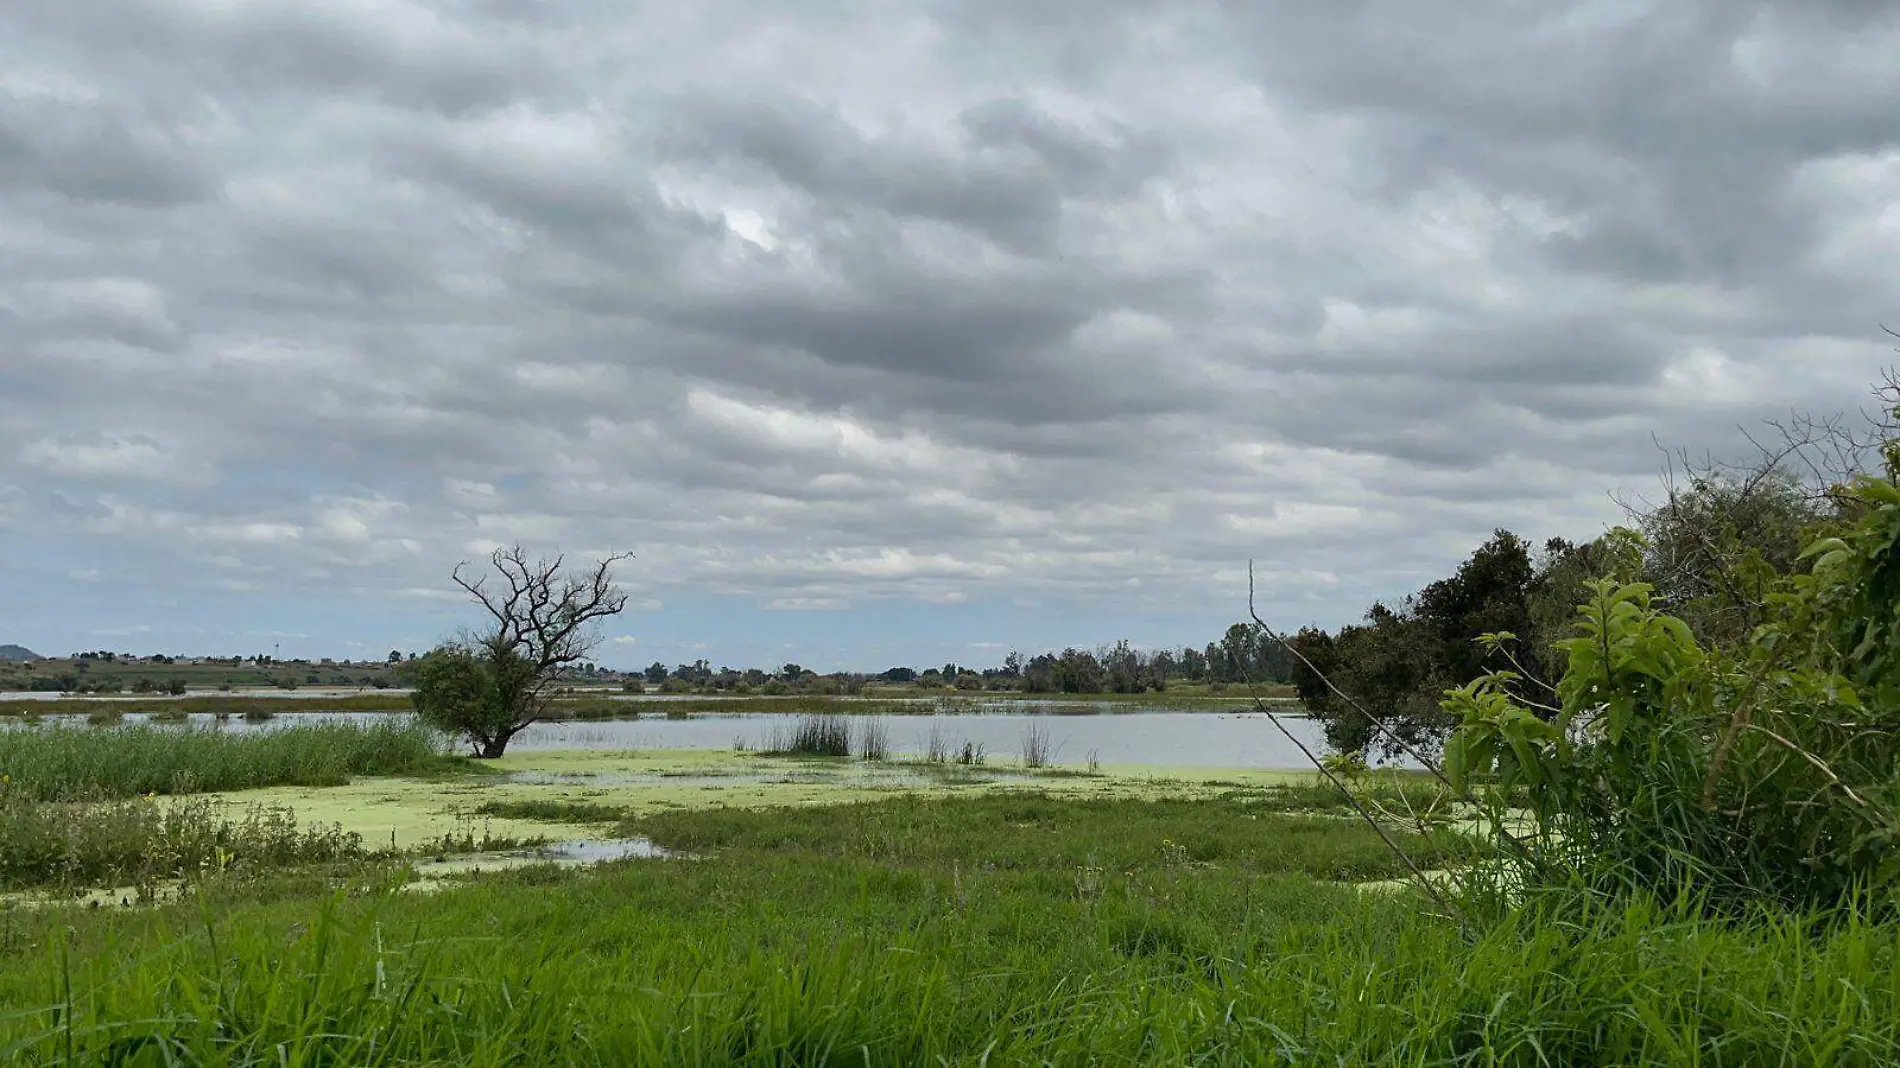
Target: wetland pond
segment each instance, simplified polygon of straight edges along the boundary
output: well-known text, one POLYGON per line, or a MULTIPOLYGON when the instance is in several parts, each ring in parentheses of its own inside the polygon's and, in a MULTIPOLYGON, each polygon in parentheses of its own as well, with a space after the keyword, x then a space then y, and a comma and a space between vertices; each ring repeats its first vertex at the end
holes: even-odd
MULTIPOLYGON (((1086 764, 1092 755, 1103 765, 1211 768, 1301 769, 1311 767, 1299 750, 1265 715, 1256 711, 1216 712, 1133 711, 1083 715, 988 712, 850 717, 854 738, 866 723, 876 722, 885 729, 892 758, 920 756, 928 750, 933 730, 943 746, 955 753, 967 743, 982 747, 991 762, 1016 760, 1032 727, 1047 739, 1050 764, 1074 767, 1086 764)), ((520 733, 508 748, 511 753, 550 750, 766 750, 798 720, 795 713, 697 714, 678 718, 650 717, 633 720, 539 723, 520 733)), ((281 714, 258 724, 235 718, 219 723, 209 714, 192 714, 190 724, 236 732, 268 730, 291 724, 341 720, 374 723, 392 713, 310 712, 281 714)), ((1317 754, 1325 749, 1321 724, 1302 716, 1280 713, 1278 721, 1317 754)), ((125 723, 145 722, 146 713, 128 712, 125 723)))

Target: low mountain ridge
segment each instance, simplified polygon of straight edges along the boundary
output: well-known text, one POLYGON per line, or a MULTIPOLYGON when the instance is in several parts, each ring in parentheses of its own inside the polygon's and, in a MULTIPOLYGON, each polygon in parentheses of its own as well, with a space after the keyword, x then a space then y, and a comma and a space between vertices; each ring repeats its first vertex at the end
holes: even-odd
POLYGON ((30 662, 45 659, 30 650, 20 645, 9 644, 0 646, 0 661, 30 662))

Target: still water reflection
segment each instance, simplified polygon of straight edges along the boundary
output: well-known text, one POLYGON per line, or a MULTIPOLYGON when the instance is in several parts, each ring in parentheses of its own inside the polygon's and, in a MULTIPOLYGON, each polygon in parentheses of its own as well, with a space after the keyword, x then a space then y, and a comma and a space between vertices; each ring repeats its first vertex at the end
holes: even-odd
MULTIPOLYGON (((1157 711, 1088 715, 1034 715, 1018 713, 977 713, 876 717, 887 732, 892 756, 913 756, 925 753, 933 729, 945 747, 956 752, 967 742, 983 747, 992 761, 1012 761, 1020 755, 1026 735, 1032 728, 1046 735, 1054 764, 1080 766, 1093 756, 1102 763, 1213 767, 1300 768, 1308 766, 1298 748, 1261 712, 1179 712, 1157 711)), ((714 715, 599 722, 535 724, 516 737, 509 750, 592 749, 767 749, 797 718, 786 714, 714 715)), ((218 724, 208 713, 190 716, 191 725, 235 732, 270 730, 298 723, 344 720, 375 723, 388 713, 309 712, 280 715, 260 724, 234 719, 218 724)), ((1325 750, 1319 723, 1301 717, 1281 714, 1278 721, 1316 753, 1325 750)), ((124 722, 139 723, 147 716, 131 712, 124 722)))

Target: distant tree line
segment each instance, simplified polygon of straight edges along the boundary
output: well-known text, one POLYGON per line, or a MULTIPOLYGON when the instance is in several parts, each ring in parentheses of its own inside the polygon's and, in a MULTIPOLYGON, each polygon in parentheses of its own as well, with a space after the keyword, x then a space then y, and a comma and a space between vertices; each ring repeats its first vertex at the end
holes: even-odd
POLYGON ((705 658, 671 667, 657 660, 625 682, 629 691, 650 685, 668 693, 723 692, 772 695, 794 693, 855 695, 874 683, 967 692, 1013 692, 1033 694, 1134 694, 1163 691, 1180 683, 1220 689, 1247 682, 1286 685, 1292 678, 1292 654, 1252 624, 1233 624, 1221 638, 1200 648, 1142 649, 1125 640, 1091 649, 1073 647, 1028 656, 1012 651, 998 667, 980 668, 951 662, 921 670, 901 665, 876 674, 842 672, 822 675, 793 662, 774 669, 714 667, 705 658))
POLYGON ((73 694, 184 694, 188 689, 212 687, 227 691, 236 685, 267 685, 291 691, 305 685, 388 688, 395 678, 383 661, 280 660, 270 656, 190 657, 166 654, 137 655, 106 650, 88 650, 63 659, 44 658, 30 662, 0 664, 0 689, 73 694))

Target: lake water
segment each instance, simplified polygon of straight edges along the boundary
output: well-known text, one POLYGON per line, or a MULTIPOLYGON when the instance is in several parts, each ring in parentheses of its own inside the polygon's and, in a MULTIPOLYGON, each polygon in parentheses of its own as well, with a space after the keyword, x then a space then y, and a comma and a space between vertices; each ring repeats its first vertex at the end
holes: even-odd
MULTIPOLYGON (((1309 766, 1297 747, 1260 712, 1178 712, 1156 711, 1087 715, 1035 715, 1015 713, 984 713, 851 717, 854 735, 869 721, 883 725, 893 755, 914 756, 925 752, 932 730, 953 753, 967 742, 983 747, 991 761, 1016 761, 1032 728, 1046 735, 1053 764, 1073 766, 1085 765, 1092 753, 1100 763, 1283 769, 1309 766)), ((535 724, 516 737, 509 750, 592 749, 766 749, 798 719, 783 713, 535 724)), ((287 713, 256 725, 236 718, 218 725, 208 713, 190 716, 192 725, 241 732, 328 720, 380 721, 388 713, 287 713)), ((1279 722, 1316 753, 1325 750, 1320 724, 1301 716, 1279 714, 1279 722)), ((128 713, 125 723, 142 722, 145 714, 128 713)))

